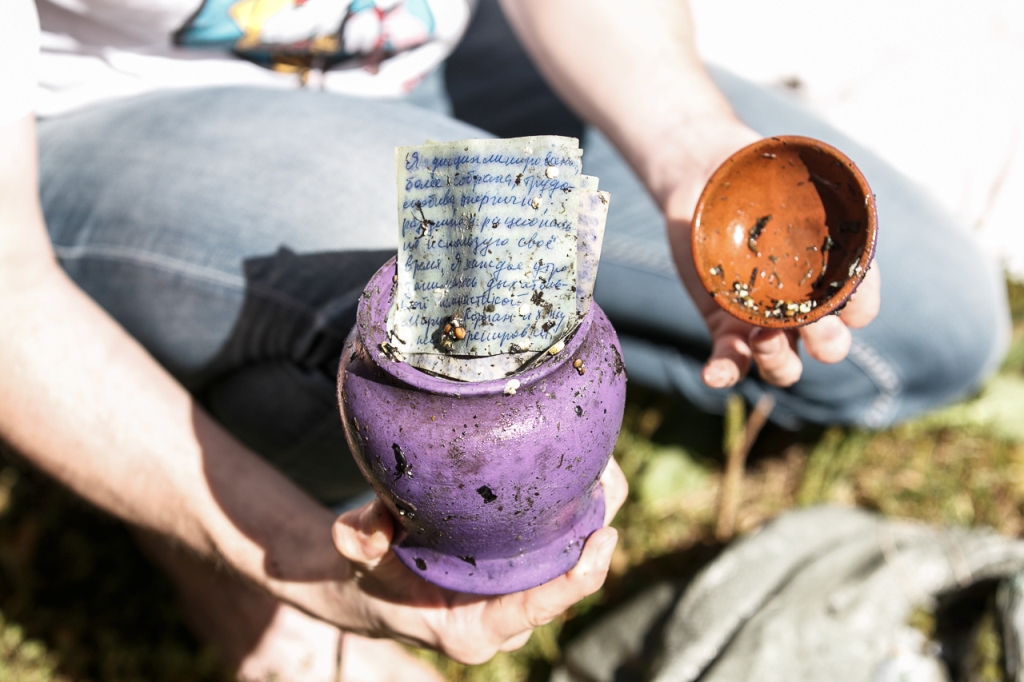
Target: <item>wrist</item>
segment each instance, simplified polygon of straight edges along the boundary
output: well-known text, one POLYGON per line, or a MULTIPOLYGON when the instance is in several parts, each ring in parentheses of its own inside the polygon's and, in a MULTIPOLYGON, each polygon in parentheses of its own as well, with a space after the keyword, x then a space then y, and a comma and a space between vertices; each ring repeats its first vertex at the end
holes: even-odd
POLYGON ((211 560, 225 565, 266 593, 318 617, 343 627, 354 625, 346 621, 352 594, 353 571, 351 563, 337 552, 332 539, 333 513, 313 499, 264 461, 243 447, 199 411, 197 415, 198 432, 207 452, 202 473, 209 488, 200 492, 191 487, 187 492, 184 506, 197 521, 203 537, 195 541, 196 548, 211 560))
POLYGON ((678 220, 689 220, 706 183, 717 168, 732 154, 762 137, 737 119, 732 110, 721 112, 702 112, 697 116, 680 117, 678 124, 663 131, 659 140, 652 140, 644 151, 639 171, 647 187, 667 218, 678 220))

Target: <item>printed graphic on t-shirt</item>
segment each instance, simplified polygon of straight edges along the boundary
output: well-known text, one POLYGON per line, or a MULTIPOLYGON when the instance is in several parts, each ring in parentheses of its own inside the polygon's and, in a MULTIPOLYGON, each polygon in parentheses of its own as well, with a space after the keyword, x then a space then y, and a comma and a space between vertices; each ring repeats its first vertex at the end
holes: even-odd
POLYGON ((206 0, 198 12, 175 36, 176 44, 187 47, 223 47, 257 63, 279 70, 327 69, 340 63, 354 61, 372 70, 387 58, 423 45, 436 38, 436 23, 430 0, 206 0))

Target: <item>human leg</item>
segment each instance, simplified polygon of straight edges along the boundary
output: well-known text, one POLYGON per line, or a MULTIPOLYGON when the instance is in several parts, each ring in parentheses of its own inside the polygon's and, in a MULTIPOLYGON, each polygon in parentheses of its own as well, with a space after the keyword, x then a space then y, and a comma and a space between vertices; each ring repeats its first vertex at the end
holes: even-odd
POLYGON ((224 425, 326 503, 334 503, 365 486, 346 451, 334 394, 334 365, 353 321, 358 296, 370 275, 393 253, 396 245, 393 152, 394 145, 481 134, 477 130, 422 110, 398 104, 363 101, 317 93, 243 89, 215 89, 147 96, 44 122, 40 126, 42 198, 56 254, 69 274, 208 407, 224 425))

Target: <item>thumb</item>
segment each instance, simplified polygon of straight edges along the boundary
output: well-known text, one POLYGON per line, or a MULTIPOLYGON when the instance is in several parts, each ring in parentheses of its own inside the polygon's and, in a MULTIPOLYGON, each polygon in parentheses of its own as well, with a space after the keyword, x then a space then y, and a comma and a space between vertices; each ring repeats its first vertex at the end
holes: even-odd
POLYGON ((372 568, 385 556, 389 549, 394 530, 393 521, 386 508, 378 497, 361 507, 346 512, 337 518, 332 527, 332 537, 337 551, 348 560, 372 568))

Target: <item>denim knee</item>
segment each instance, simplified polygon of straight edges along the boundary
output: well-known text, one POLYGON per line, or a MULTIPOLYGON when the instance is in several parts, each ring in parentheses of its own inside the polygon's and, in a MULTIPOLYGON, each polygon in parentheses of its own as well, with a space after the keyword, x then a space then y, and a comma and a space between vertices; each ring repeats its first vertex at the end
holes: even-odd
MULTIPOLYGON (((776 418, 882 428, 969 395, 997 368, 1008 346, 1010 323, 1004 283, 998 273, 976 250, 967 249, 971 258, 949 259, 944 266, 949 268, 949 280, 930 288, 926 285, 918 289, 906 286, 908 279, 883 267, 883 281, 892 280, 889 293, 883 283, 882 313, 867 328, 854 331, 849 357, 835 365, 824 365, 804 356, 805 372, 797 385, 780 393, 776 418)), ((907 266, 918 271, 925 282, 939 274, 907 266)))

